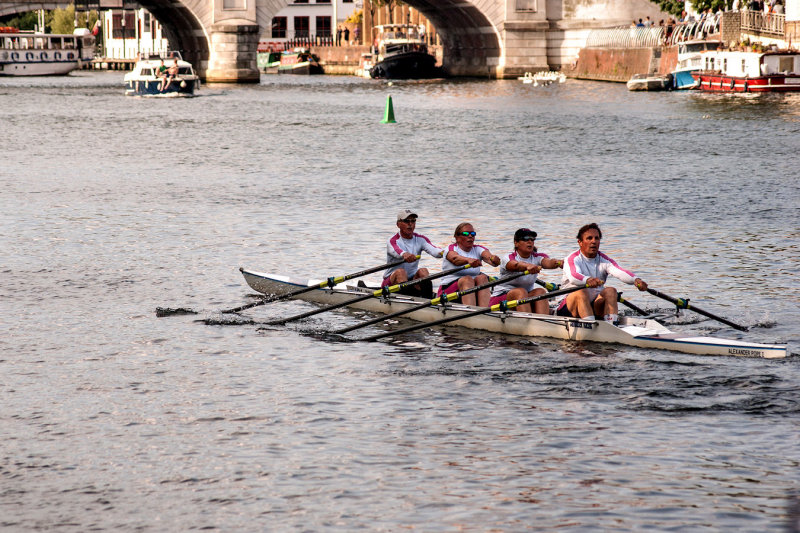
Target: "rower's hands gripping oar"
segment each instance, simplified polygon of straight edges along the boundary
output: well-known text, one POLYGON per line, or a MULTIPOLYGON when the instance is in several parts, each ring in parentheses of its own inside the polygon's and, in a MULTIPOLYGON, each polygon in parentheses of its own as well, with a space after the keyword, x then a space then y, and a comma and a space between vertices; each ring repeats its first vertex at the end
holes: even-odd
POLYGON ((741 331, 748 331, 747 327, 734 323, 728 320, 701 309, 689 303, 689 299, 676 298, 651 288, 647 288, 647 292, 672 303, 675 304, 678 309, 688 309, 705 316, 713 319, 741 331))
POLYGON ((404 288, 416 285, 424 281, 437 278, 454 272, 462 269, 462 266, 457 268, 442 272, 423 278, 412 280, 382 288, 340 303, 334 304, 321 308, 289 317, 266 322, 267 325, 278 325, 323 313, 332 310, 347 306, 370 298, 387 297, 391 294, 399 291, 404 288))
POLYGON ((502 302, 493 306, 462 314, 453 317, 449 317, 426 323, 419 324, 398 330, 383 333, 363 338, 358 340, 365 341, 372 341, 387 337, 399 335, 405 333, 439 325, 491 312, 504 311, 515 308, 521 305, 570 293, 585 288, 587 285, 571 287, 533 297, 529 297, 517 300, 502 302))
MULTIPOLYGON (((306 287, 301 288, 291 292, 271 297, 265 297, 259 301, 234 308, 221 311, 222 314, 236 313, 254 307, 281 300, 288 299, 301 294, 317 289, 330 287, 348 280, 360 277, 404 263, 405 260, 391 262, 361 271, 336 277, 330 277, 321 283, 306 287)), ((159 317, 167 316, 175 314, 197 314, 197 311, 185 308, 174 309, 157 307, 156 314, 159 317)), ((240 273, 245 269, 239 267, 240 273)), ((417 259, 421 258, 418 254, 417 259)))
MULTIPOLYGON (((465 295, 475 293, 480 291, 531 273, 527 270, 523 272, 519 272, 497 280, 465 290, 443 295, 412 307, 405 309, 386 315, 382 315, 373 319, 345 328, 331 332, 333 334, 342 334, 383 321, 410 313, 420 309, 453 301, 465 295)), ((468 263, 453 271, 473 267, 468 263)))

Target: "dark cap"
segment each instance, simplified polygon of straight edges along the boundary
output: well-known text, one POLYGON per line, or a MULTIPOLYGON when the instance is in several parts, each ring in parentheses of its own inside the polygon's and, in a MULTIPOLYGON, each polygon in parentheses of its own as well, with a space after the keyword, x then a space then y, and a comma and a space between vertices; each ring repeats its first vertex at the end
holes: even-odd
POLYGON ((536 232, 527 228, 520 228, 515 232, 514 237, 514 241, 519 241, 527 236, 531 236, 535 239, 537 236, 536 232))

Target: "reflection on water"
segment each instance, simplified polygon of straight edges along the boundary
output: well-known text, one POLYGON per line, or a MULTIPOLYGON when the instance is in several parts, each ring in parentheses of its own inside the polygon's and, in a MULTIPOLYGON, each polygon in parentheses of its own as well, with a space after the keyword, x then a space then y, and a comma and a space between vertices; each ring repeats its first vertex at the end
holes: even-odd
MULTIPOLYGON (((0 339, 4 410, 2 525, 9 529, 117 530, 236 529, 370 530, 427 529, 708 529, 782 530, 790 494, 797 492, 798 357, 780 361, 705 357, 540 339, 500 338, 456 328, 424 330, 382 343, 338 342, 325 332, 367 319, 365 314, 339 310, 276 329, 261 323, 310 309, 304 302, 273 303, 230 318, 217 312, 251 301, 237 266, 320 278, 383 264, 397 209, 411 206, 421 215, 417 230, 443 247, 458 222, 470 220, 481 242, 498 254, 510 250, 515 228, 535 227, 540 251, 562 258, 574 249, 576 228, 592 220, 604 227, 603 250, 659 289, 753 328, 743 334, 694 315, 675 318, 676 329, 788 344, 800 354, 796 242, 798 223, 796 95, 733 98, 695 93, 631 94, 621 85, 574 81, 536 88, 511 80, 435 80, 422 83, 391 83, 345 77, 264 76, 259 86, 206 85, 197 98, 162 100, 123 97, 122 73, 81 72, 64 78, 0 78, 0 119, 6 130, 0 168, 0 238, 5 253, 0 297, 9 307, 0 339), (201 314, 156 318, 157 306, 199 309, 201 314), (398 124, 379 124, 391 94, 398 124)), ((646 309, 665 309, 664 302, 625 288, 625 295, 646 309)))

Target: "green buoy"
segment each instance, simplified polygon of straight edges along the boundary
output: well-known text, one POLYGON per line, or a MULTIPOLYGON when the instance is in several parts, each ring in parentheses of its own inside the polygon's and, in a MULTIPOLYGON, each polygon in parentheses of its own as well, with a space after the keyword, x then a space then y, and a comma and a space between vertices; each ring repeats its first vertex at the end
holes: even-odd
POLYGON ((383 124, 392 123, 396 123, 393 108, 392 97, 388 96, 383 120, 380 122, 383 124))

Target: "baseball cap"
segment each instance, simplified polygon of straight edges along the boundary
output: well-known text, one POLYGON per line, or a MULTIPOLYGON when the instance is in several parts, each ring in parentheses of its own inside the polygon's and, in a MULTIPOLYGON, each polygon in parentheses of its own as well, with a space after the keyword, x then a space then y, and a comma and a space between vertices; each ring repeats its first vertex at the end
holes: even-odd
POLYGON ((412 211, 408 209, 403 209, 405 210, 400 210, 397 215, 397 221, 405 220, 406 219, 410 217, 413 217, 418 218, 418 215, 412 211))
POLYGON ((514 237, 514 241, 518 241, 522 239, 527 236, 531 236, 535 239, 537 236, 536 232, 527 228, 520 228, 515 232, 514 237))

